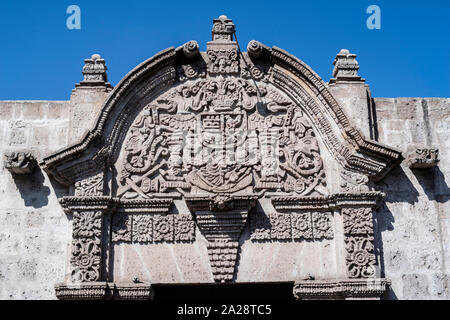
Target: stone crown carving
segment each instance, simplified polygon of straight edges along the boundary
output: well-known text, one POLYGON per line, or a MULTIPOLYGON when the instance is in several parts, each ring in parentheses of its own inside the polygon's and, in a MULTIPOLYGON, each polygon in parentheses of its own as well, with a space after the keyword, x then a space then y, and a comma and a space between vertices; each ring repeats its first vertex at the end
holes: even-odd
POLYGON ((108 82, 107 73, 107 68, 105 62, 105 60, 101 58, 100 54, 93 54, 90 59, 85 59, 85 64, 82 70, 83 76, 83 81, 76 85, 76 87, 91 87, 104 86, 110 88, 112 88, 111 84, 108 82))

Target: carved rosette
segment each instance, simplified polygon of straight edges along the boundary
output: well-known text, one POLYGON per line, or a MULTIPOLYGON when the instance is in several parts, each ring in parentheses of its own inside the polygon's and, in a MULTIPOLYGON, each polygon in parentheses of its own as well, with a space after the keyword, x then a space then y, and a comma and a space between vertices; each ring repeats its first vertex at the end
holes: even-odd
POLYGON ((374 247, 372 208, 343 208, 342 211, 344 225, 344 229, 346 256, 346 262, 349 278, 374 278, 376 275, 376 259, 374 247))
POLYGON ((320 241, 326 239, 330 240, 334 238, 333 218, 331 212, 313 212, 271 213, 267 215, 258 212, 251 215, 250 224, 251 240, 256 242, 265 241, 296 241, 309 240, 320 241))
POLYGON ((72 282, 93 282, 100 281, 101 255, 102 215, 103 217, 102 211, 75 211, 73 214, 73 230, 72 255, 70 260, 72 269, 71 274, 71 278, 72 282))
POLYGON ((186 242, 190 243, 195 241, 195 223, 191 214, 172 214, 168 215, 150 214, 135 214, 117 213, 113 215, 112 224, 112 243, 118 243, 122 242, 129 243, 138 243, 142 244, 159 243, 171 243, 175 242, 179 243, 186 242))

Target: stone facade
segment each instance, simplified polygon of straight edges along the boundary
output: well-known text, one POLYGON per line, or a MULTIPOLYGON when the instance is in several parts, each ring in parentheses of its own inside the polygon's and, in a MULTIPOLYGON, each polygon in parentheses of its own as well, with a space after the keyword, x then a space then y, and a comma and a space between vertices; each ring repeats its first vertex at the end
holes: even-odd
POLYGON ((257 41, 251 41, 243 53, 234 39, 234 23, 222 15, 213 21, 212 39, 203 53, 195 41, 160 52, 134 69, 114 88, 108 83, 106 63, 98 54, 85 60, 84 79, 74 87, 70 101, 0 101, 0 150, 5 164, 1 167, 0 244, 0 299, 152 299, 154 284, 185 284, 227 282, 295 282, 293 293, 297 299, 449 299, 450 220, 447 214, 450 192, 446 182, 450 179, 449 153, 450 98, 372 98, 368 84, 360 77, 356 55, 344 49, 336 56, 332 79, 326 84, 303 62, 276 47, 270 48, 257 41))

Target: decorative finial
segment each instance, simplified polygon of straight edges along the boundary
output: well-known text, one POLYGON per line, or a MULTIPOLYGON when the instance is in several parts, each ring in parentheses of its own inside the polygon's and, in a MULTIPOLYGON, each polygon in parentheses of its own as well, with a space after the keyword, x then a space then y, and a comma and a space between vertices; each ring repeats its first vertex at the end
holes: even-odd
POLYGON ((102 86, 110 88, 112 86, 108 83, 107 74, 107 68, 105 62, 102 58, 100 54, 93 54, 90 59, 85 59, 85 64, 82 71, 84 79, 80 83, 75 86, 78 87, 95 87, 102 86))
POLYGON ((333 72, 333 77, 330 81, 330 83, 334 83, 342 81, 361 82, 366 81, 358 75, 359 65, 356 59, 357 54, 352 54, 346 49, 342 49, 337 55, 333 63, 334 67, 333 72))
POLYGON ((214 19, 213 21, 212 38, 213 41, 217 41, 226 42, 233 41, 233 35, 235 31, 235 26, 232 21, 231 19, 224 15, 221 15, 218 19, 214 19))

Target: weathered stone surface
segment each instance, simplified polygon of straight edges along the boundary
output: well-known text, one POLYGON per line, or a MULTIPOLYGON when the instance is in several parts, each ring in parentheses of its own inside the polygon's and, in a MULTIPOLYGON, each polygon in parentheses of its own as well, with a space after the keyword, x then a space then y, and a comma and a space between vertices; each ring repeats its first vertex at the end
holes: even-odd
POLYGON ((105 61, 96 55, 86 60, 82 80, 72 93, 70 101, 0 101, 0 155, 25 150, 34 154, 42 165, 26 177, 16 177, 0 167, 0 299, 102 298, 147 299, 152 298, 151 283, 274 282, 296 282, 296 295, 341 298, 377 298, 392 285, 385 297, 392 299, 449 299, 450 226, 449 211, 450 152, 448 134, 450 127, 450 98, 372 98, 369 87, 359 75, 355 56, 345 51, 336 57, 334 79, 327 85, 304 63, 276 47, 270 48, 257 41, 250 41, 247 53, 240 53, 234 38, 234 26, 231 19, 223 16, 213 21, 212 41, 208 42, 206 52, 200 52, 198 42, 191 41, 180 47, 163 51, 131 71, 113 92, 107 81, 105 61), (400 167, 401 153, 385 145, 399 148, 406 157, 408 145, 440 149, 440 163, 426 170, 411 170, 405 162, 400 167))

